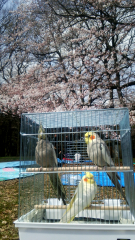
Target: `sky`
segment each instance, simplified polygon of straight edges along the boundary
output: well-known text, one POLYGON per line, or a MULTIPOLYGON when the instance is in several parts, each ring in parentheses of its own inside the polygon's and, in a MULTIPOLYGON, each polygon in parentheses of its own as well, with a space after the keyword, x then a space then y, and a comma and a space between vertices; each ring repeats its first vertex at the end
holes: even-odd
MULTIPOLYGON (((0 13, 0 19, 3 15, 3 14, 11 10, 15 10, 15 8, 20 4, 18 3, 22 1, 20 0, 7 0, 3 7, 1 12, 0 13)), ((1 1, 3 0, 0 0, 1 1)))

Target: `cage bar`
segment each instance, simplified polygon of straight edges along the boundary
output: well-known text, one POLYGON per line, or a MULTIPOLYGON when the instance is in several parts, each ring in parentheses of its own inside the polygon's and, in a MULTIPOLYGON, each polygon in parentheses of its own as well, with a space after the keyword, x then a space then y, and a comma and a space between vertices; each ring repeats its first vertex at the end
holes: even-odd
POLYGON ((123 231, 121 225, 133 226, 132 228, 131 239, 133 240, 132 233, 135 233, 134 225, 135 221, 135 186, 132 155, 129 116, 128 108, 122 108, 120 109, 90 110, 84 110, 61 112, 35 113, 26 113, 22 114, 20 135, 21 139, 20 164, 19 191, 19 215, 15 225, 21 229, 27 223, 30 227, 32 222, 37 227, 43 228, 42 232, 46 231, 48 225, 49 229, 52 223, 52 229, 66 229, 72 229, 73 231, 81 226, 82 231, 88 227, 85 226, 91 226, 85 235, 92 234, 95 226, 98 226, 99 236, 101 230, 99 226, 106 226, 106 231, 109 226, 111 232, 115 224, 119 236, 119 231, 123 231), (92 144, 88 151, 88 146, 92 136, 92 144), (88 141, 86 144, 86 136, 88 132, 88 141), (94 141, 94 136, 99 136, 94 141), (102 165, 103 160, 107 163, 102 165), (98 162, 94 165, 95 160, 98 162))

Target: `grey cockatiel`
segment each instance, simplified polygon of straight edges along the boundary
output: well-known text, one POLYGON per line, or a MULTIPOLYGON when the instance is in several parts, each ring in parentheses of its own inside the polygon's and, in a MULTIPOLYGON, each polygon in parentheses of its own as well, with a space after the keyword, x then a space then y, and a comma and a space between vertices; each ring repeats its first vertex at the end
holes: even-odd
MULTIPOLYGON (((53 144, 49 142, 45 133, 45 131, 42 125, 40 124, 39 130, 38 133, 38 140, 37 145, 35 149, 35 156, 37 164, 38 164, 42 167, 48 168, 51 167, 56 167, 57 165, 57 160, 56 155, 53 144)), ((58 199, 62 198, 63 203, 66 204, 65 199, 65 191, 63 186, 61 182, 61 180, 58 174, 56 173, 51 173, 49 174, 50 180, 55 191, 56 192, 57 192, 58 199)))
MULTIPOLYGON (((109 166, 114 166, 114 163, 112 159, 111 158, 109 150, 107 146, 103 140, 99 137, 99 135, 93 132, 87 132, 85 135, 85 141, 87 145, 87 153, 89 157, 93 162, 96 165, 100 167, 109 166)), ((120 184, 118 180, 120 180, 120 178, 117 173, 113 172, 107 172, 108 175, 112 182, 117 188, 123 197, 126 201, 128 204, 128 202, 120 184)))

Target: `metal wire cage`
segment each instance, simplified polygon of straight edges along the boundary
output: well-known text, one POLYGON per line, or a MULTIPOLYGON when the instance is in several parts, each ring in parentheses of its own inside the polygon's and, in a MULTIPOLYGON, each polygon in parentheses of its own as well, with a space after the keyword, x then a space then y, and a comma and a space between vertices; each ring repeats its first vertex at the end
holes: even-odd
POLYGON ((25 222, 66 223, 103 224, 105 223, 110 224, 115 223, 120 224, 129 223, 133 224, 135 221, 135 188, 131 144, 129 117, 128 109, 124 108, 120 109, 92 110, 41 113, 22 114, 21 121, 21 129, 20 133, 21 139, 20 167, 19 190, 19 216, 18 221, 25 222), (100 140, 95 142, 95 152, 92 150, 93 144, 88 151, 89 140, 86 145, 85 138, 86 133, 94 133, 99 136, 100 140), (84 185, 81 186, 82 179, 85 179, 86 172, 92 174, 94 178, 94 185, 97 188, 92 191, 92 186, 84 188, 84 185), (101 160, 102 157, 100 153, 102 146, 106 149, 103 156, 106 163, 102 167, 101 160), (49 151, 53 151, 53 155, 48 155, 49 151), (47 141, 50 145, 50 150, 47 147, 47 141), (96 154, 97 163, 95 165, 95 154, 96 154), (107 159, 109 153, 110 165, 107 159), (39 132, 40 127, 42 127, 42 133, 39 132), (65 220, 63 217, 65 214, 65 220))

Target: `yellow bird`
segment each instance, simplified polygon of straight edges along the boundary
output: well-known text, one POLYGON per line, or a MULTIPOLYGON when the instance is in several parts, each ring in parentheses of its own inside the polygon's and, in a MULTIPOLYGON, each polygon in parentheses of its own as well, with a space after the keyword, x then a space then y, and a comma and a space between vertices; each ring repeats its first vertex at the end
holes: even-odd
POLYGON ((81 180, 81 181, 77 187, 73 197, 72 197, 71 201, 63 215, 60 221, 60 223, 70 223, 75 217, 78 213, 90 205, 95 196, 95 195, 97 192, 97 186, 94 180, 94 178, 92 174, 88 172, 86 172, 86 174, 81 180))
MULTIPOLYGON (((114 166, 114 163, 112 159, 111 158, 109 150, 106 144, 99 136, 99 135, 93 132, 87 132, 85 135, 85 141, 87 145, 87 153, 89 157, 93 162, 96 165, 100 167, 109 166, 114 166)), ((107 174, 111 180, 112 182, 116 187, 122 195, 126 201, 128 205, 128 202, 120 184, 118 180, 120 180, 120 178, 117 173, 113 172, 107 172, 107 174)))

